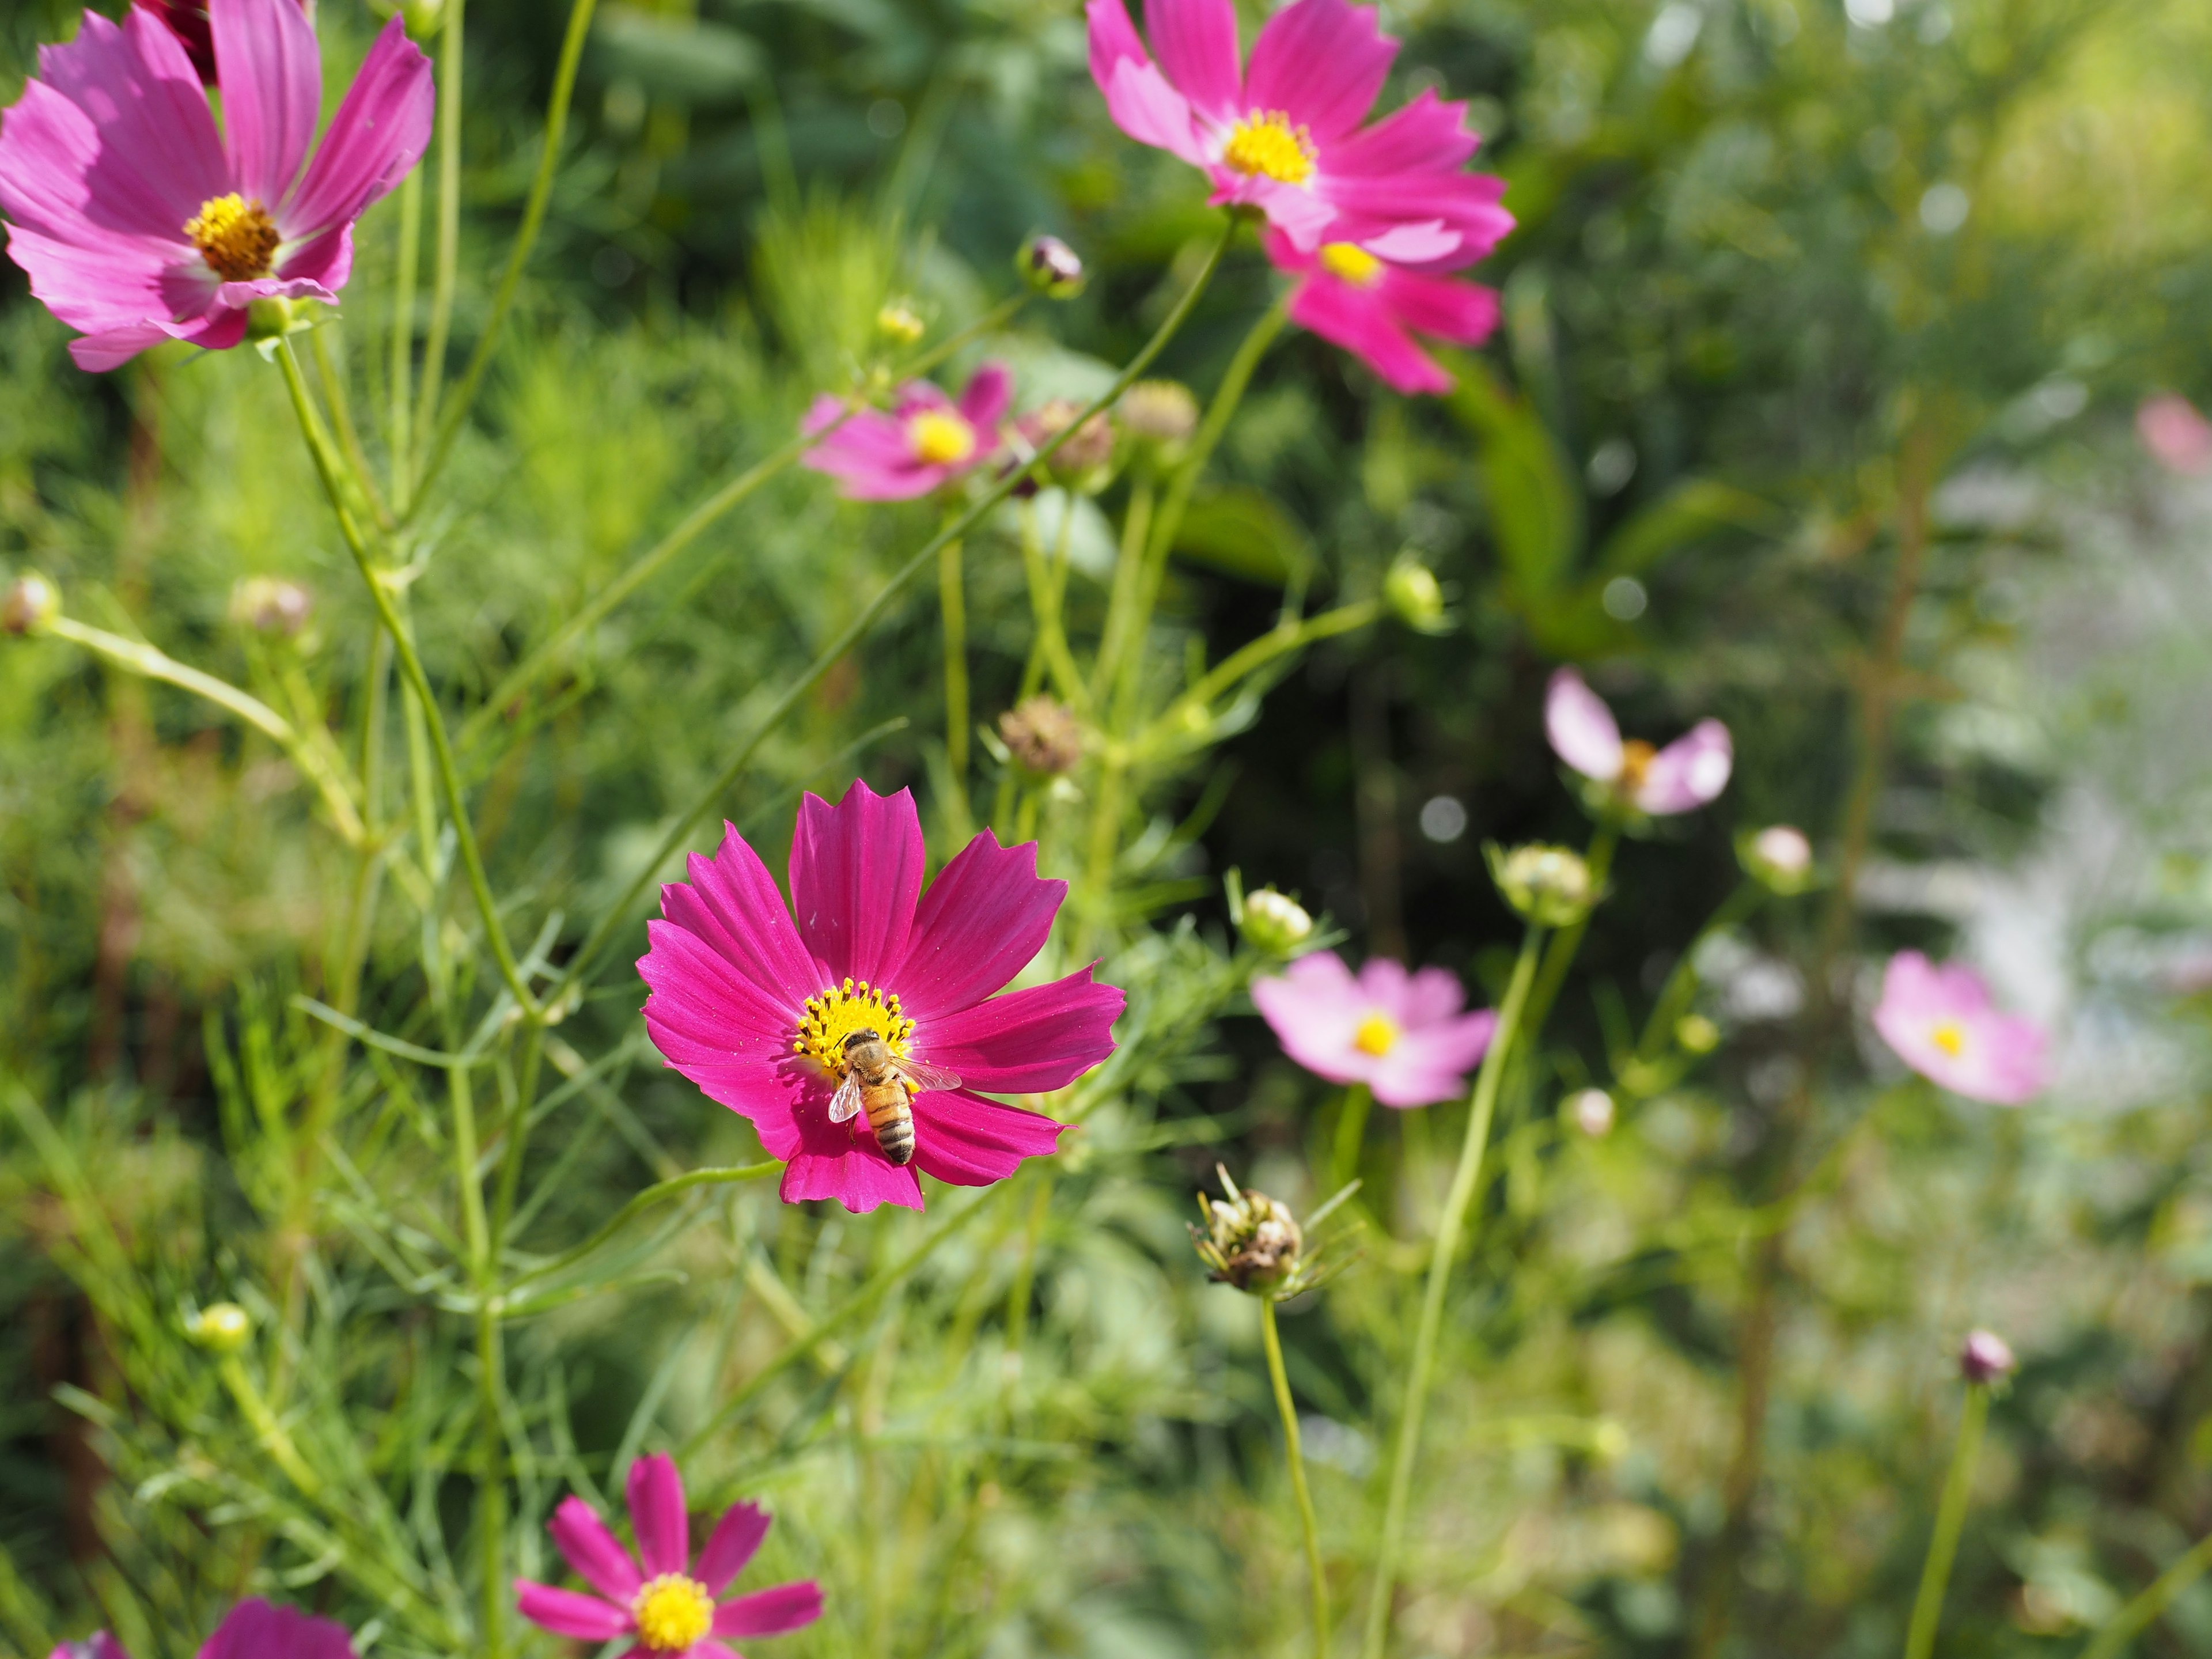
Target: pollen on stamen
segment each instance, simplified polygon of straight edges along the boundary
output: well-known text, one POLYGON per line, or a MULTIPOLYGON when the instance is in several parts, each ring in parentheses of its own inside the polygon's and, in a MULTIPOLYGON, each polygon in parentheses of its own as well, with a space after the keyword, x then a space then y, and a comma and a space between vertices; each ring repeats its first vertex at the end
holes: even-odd
POLYGON ((1235 123, 1221 153, 1224 162, 1238 171, 1293 185, 1304 183, 1316 170, 1316 151, 1307 128, 1302 125, 1294 128, 1284 112, 1255 110, 1235 123))
POLYGON ((204 201, 198 214, 186 222, 182 230, 198 250, 205 264, 227 281, 251 281, 269 274, 282 241, 281 233, 262 204, 233 192, 204 201))
POLYGON ((880 1036, 895 1054, 903 1056, 915 1029, 915 1022, 902 1012, 898 997, 868 981, 846 978, 839 988, 807 998, 793 1045, 793 1054, 810 1059, 829 1073, 842 1079, 848 1068, 844 1050, 847 1041, 857 1031, 872 1030, 880 1036))

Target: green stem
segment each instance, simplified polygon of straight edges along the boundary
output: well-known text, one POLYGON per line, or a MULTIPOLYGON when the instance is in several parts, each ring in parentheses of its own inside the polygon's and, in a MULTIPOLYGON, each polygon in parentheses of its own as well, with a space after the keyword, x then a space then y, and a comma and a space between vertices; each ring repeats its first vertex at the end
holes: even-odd
MULTIPOLYGON (((544 225, 583 49, 589 32, 596 0, 574 0, 549 102, 543 145, 520 228, 493 299, 489 317, 447 409, 437 422, 434 437, 422 470, 416 501, 427 495, 449 454, 453 442, 475 398, 516 298, 521 277, 544 225)), ((426 368, 424 427, 428 428, 436 407, 426 368)), ((454 41, 458 60, 458 15, 460 0, 446 0, 455 9, 454 41)))
POLYGON ((392 323, 390 345, 388 433, 390 494, 395 512, 404 517, 409 510, 411 496, 413 337, 419 267, 422 196, 421 168, 410 169, 401 185, 392 323))
POLYGON ((465 797, 452 746, 425 671, 395 607, 389 583, 376 568, 366 542, 344 503, 332 453, 289 340, 279 340, 277 355, 301 428, 348 543, 424 720, 459 850, 489 945, 506 984, 528 1018, 540 1018, 541 1007, 527 987, 504 931, 465 808, 465 797))
MULTIPOLYGON (((431 315, 423 361, 419 407, 414 424, 418 434, 429 432, 437 416, 458 281, 465 28, 465 0, 446 0, 437 76, 439 159, 437 234, 431 315)), ((434 467, 425 466, 411 506, 427 494, 434 467)))
POLYGON ((1589 913, 1553 936, 1529 1002, 1528 1029, 1532 1035, 1542 1031, 1589 927, 1590 917, 1602 896, 1620 833, 1618 823, 1607 818, 1597 825, 1585 854, 1592 894, 1596 896, 1589 913))
POLYGON ((390 516, 376 489, 373 472, 351 413, 350 403, 341 368, 329 342, 337 325, 332 321, 308 330, 308 336, 329 404, 337 439, 372 516, 380 526, 389 525, 390 516))
POLYGON ((747 1182, 776 1174, 782 1166, 772 1159, 757 1164, 695 1170, 660 1182, 635 1194, 618 1212, 584 1242, 517 1276, 506 1288, 506 1296, 511 1299, 514 1292, 527 1285, 557 1274, 591 1255, 617 1235, 630 1220, 647 1208, 697 1187, 747 1182))
POLYGON ((1326 1576, 1316 1518, 1305 1474, 1299 1427, 1282 1354, 1274 1299, 1261 1297, 1263 1340, 1275 1400, 1285 1432, 1286 1461, 1301 1520, 1311 1590, 1315 1647, 1317 1659, 1328 1659, 1331 1628, 1326 1576))
POLYGON ((1694 994, 1699 980, 1693 964, 1705 940, 1736 926, 1755 909, 1768 890, 1756 881, 1747 878, 1717 908, 1673 966, 1638 1042, 1636 1054, 1638 1060, 1650 1060, 1668 1040, 1694 994))
POLYGON ((483 1659, 499 1659, 505 1653, 508 1608, 512 1592, 506 1567, 507 1499, 504 1451, 505 1446, 503 1355, 499 1319, 488 1301, 480 1306, 477 1319, 482 1468, 480 1472, 477 1521, 482 1574, 479 1650, 483 1659))
POLYGON ((2160 1616, 2175 1600, 2212 1565, 2212 1535, 2208 1535, 2177 1560, 2147 1589, 2128 1603, 2096 1636, 2081 1655, 2081 1659, 2117 1659, 2133 1638, 2160 1616))
POLYGON ((1905 1646, 1905 1659, 1930 1659, 1940 1621, 1943 1600, 1971 1496, 1972 1480, 1987 1417, 1990 1395, 1986 1384, 1968 1384, 1954 1455, 1943 1487, 1905 1646))
POLYGON ((1327 1192, 1339 1192, 1357 1176, 1372 1098, 1370 1088, 1364 1083, 1349 1085, 1337 1121, 1327 1192))
POLYGON ((1237 650, 1200 678, 1156 720, 1140 746, 1175 732, 1192 710, 1204 712, 1212 702, 1243 679, 1279 656, 1323 640, 1366 626, 1381 617, 1382 605, 1376 600, 1359 600, 1304 620, 1279 625, 1237 650))
MULTIPOLYGON (((661 842, 579 949, 547 1003, 560 1007, 626 920, 629 907, 655 882, 662 865, 750 763, 751 757, 773 730, 867 633, 900 592, 931 564, 945 544, 961 538, 1013 491, 1024 474, 1011 471, 902 566, 769 709, 732 759, 665 834, 661 842)), ((1047 462, 1090 418, 1111 408, 1183 325, 1217 270, 1237 227, 1232 217, 1186 292, 1154 335, 1096 401, 1040 447, 1035 460, 1047 462)))
POLYGON ((222 1358, 219 1369, 222 1378, 263 1447, 299 1491, 312 1500, 321 1492, 321 1480, 301 1456, 288 1432, 270 1408, 234 1353, 222 1358))
POLYGON ((1477 1191, 1504 1066, 1522 1026, 1544 931, 1532 923, 1525 937, 1473 1093, 1468 1126, 1431 1256, 1407 1386, 1407 1405, 1400 1430, 1362 1652, 1364 1659, 1381 1659, 1385 1650, 1395 1583, 1397 1558, 1402 1540, 1427 1395, 1431 1385, 1449 1282, 1467 1214, 1477 1191))
POLYGON ((962 564, 963 544, 957 538, 945 541, 938 553, 939 596, 943 635, 947 763, 956 787, 964 792, 968 762, 969 714, 965 614, 962 564))

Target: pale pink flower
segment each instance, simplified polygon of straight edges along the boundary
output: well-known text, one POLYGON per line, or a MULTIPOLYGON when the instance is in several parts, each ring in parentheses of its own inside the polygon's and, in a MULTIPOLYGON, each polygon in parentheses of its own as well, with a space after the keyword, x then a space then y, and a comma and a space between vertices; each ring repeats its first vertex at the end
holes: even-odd
POLYGON ((84 335, 70 348, 80 368, 103 372, 171 337, 210 349, 234 348, 246 337, 249 307, 258 299, 311 299, 333 304, 350 274, 353 222, 411 169, 428 141, 434 106, 431 67, 395 16, 382 31, 310 161, 323 87, 315 30, 295 0, 210 0, 209 20, 223 120, 221 131, 183 42, 153 13, 135 8, 120 26, 88 11, 75 41, 41 48, 39 72, 0 122, 0 208, 9 221, 9 256, 28 274, 33 292, 58 319, 84 335))
POLYGON ((1262 240, 1271 262, 1299 279, 1287 309, 1291 320, 1359 357, 1394 389, 1409 394, 1449 392, 1454 378, 1423 350, 1417 335, 1465 345, 1479 344, 1494 330, 1498 318, 1498 295, 1491 289, 1394 264, 1352 242, 1330 241, 1310 253, 1301 252, 1288 236, 1270 228, 1262 240))
POLYGON ((900 388, 891 410, 862 410, 847 416, 848 402, 828 393, 817 398, 802 422, 803 433, 828 434, 803 457, 804 465, 838 478, 842 495, 855 500, 905 500, 931 494, 995 457, 1003 447, 1002 423, 1011 404, 1013 381, 1005 364, 994 361, 981 365, 956 404, 933 383, 915 380, 900 388))
POLYGON ((2212 424, 2186 398, 2169 393, 2151 398, 2140 405, 2136 420, 2139 436, 2146 450, 2167 470, 2186 476, 2201 476, 2212 471, 2212 424))
POLYGON ((1611 789, 1626 805, 1647 815, 1663 816, 1689 811, 1716 799, 1725 787, 1732 770, 1732 742, 1726 726, 1707 718, 1663 749, 1639 740, 1623 740, 1611 711, 1574 670, 1561 667, 1551 678, 1546 708, 1547 736, 1558 757, 1576 771, 1611 789))
POLYGON ((1279 975, 1257 979, 1251 988, 1252 999, 1290 1057, 1308 1070, 1336 1083, 1366 1083, 1376 1102, 1400 1109, 1428 1104, 1457 1096, 1489 1043, 1497 1019, 1490 1010, 1463 1013, 1465 997, 1461 981, 1448 970, 1431 966, 1412 973, 1389 958, 1370 958, 1356 976, 1338 955, 1322 951, 1297 958, 1279 975))
POLYGON ((1913 1070, 1942 1087, 1971 1099, 2002 1105, 2022 1104, 2042 1090, 2047 1081, 2045 1032, 2031 1018, 2000 1012, 1990 1005, 1987 987, 1978 974, 1962 963, 1932 964, 1921 952, 1900 951, 1888 963, 1872 1023, 1883 1040, 1913 1070))

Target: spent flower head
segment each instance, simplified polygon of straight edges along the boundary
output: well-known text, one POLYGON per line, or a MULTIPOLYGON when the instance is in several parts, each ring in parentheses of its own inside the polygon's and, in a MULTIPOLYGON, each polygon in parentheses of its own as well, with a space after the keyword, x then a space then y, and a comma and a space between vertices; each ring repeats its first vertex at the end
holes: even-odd
POLYGON ((1518 914, 1534 922, 1553 928, 1573 925, 1586 917, 1598 896, 1589 866, 1583 856, 1565 847, 1534 842, 1507 850, 1490 842, 1485 846, 1485 854, 1498 891, 1518 914))
MULTIPOLYGON (((1102 413, 1084 422, 1045 462, 1045 470, 1054 482, 1079 495, 1095 495, 1105 489, 1112 477, 1116 438, 1110 421, 1102 413)), ((1017 420, 1013 428, 1022 447, 1032 455, 1074 423, 1085 405, 1055 397, 1017 420)))
POLYGON ((1358 1188, 1353 1182, 1316 1211, 1303 1227, 1286 1205, 1253 1188, 1240 1189, 1223 1165, 1216 1165, 1225 1199, 1217 1200, 1200 1192, 1197 1199, 1205 1228, 1189 1228, 1199 1256, 1212 1268, 1212 1279, 1242 1291, 1273 1300, 1285 1300, 1317 1287, 1338 1270, 1321 1268, 1319 1248, 1308 1248, 1312 1232, 1358 1188))
POLYGON ((1054 300, 1072 300, 1082 292, 1087 279, 1083 260, 1065 241, 1048 234, 1038 234, 1025 242, 1017 256, 1017 271, 1032 289, 1054 300))
POLYGON ((1182 456, 1199 424, 1200 413, 1196 399, 1188 387, 1170 380, 1139 380, 1123 392, 1115 410, 1119 422, 1135 445, 1152 453, 1162 465, 1171 465, 1182 456))
POLYGON ((1036 776, 1057 776, 1069 772, 1079 763, 1083 751, 1082 726, 1072 712, 1050 696, 1032 696, 999 716, 999 732, 1014 761, 1025 771, 1036 776))
POLYGON ((61 612, 61 599, 58 589, 49 579, 33 572, 17 577, 0 597, 0 632, 18 635, 37 633, 61 612))

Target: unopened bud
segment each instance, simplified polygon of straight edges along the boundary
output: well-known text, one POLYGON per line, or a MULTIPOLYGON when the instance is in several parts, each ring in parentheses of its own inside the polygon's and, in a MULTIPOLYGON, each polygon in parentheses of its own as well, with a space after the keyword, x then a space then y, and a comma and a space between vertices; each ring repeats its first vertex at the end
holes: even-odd
POLYGON ((1243 939, 1255 949, 1272 956, 1285 956, 1311 935, 1316 926, 1312 916, 1296 900, 1270 886, 1247 896, 1243 901, 1240 926, 1243 939))
POLYGON ((1802 832, 1793 826, 1779 824, 1765 828, 1741 841, 1738 850, 1739 860, 1747 873, 1775 893, 1786 896, 1802 892, 1812 884, 1813 858, 1810 842, 1802 832))
POLYGON ((1017 257, 1017 270, 1032 289, 1054 300, 1070 300, 1081 293, 1087 280, 1083 261, 1067 244, 1054 236, 1039 234, 1024 244, 1017 257))
POLYGON ((185 1324, 186 1336, 198 1346, 221 1355, 234 1354, 244 1347, 251 1336, 252 1321, 246 1310, 237 1304, 224 1302, 197 1310, 187 1316, 185 1324))
POLYGON ((2015 1358, 2009 1346, 1999 1336, 1984 1330, 1972 1331, 1962 1346, 1959 1362, 1961 1376, 1971 1384, 1987 1386, 2008 1377, 2015 1368, 2015 1358))
POLYGON ((1495 884, 1510 905, 1528 920, 1552 928, 1570 926, 1585 918, 1597 897, 1587 862, 1569 848, 1543 844, 1529 844, 1506 851, 1492 843, 1485 849, 1495 884))
POLYGON ((429 41, 442 27, 445 8, 444 0, 405 0, 400 8, 406 32, 417 41, 429 41))
POLYGON ((1383 582, 1383 598, 1401 622, 1419 633, 1437 634, 1448 630, 1443 592, 1434 574, 1424 563, 1403 556, 1392 564, 1383 582))
POLYGON ((264 635, 298 635, 310 618, 313 605, 313 594, 307 588, 290 580, 259 576, 242 580, 234 589, 230 604, 230 617, 234 623, 264 635))
POLYGON ((10 635, 22 635, 38 632, 60 613, 61 601, 58 588, 47 578, 32 572, 18 577, 0 597, 0 630, 10 635))
POLYGON ((1674 1031, 1675 1041, 1683 1050, 1693 1055, 1711 1054, 1720 1043, 1722 1034, 1715 1022, 1705 1015, 1692 1012, 1677 1022, 1674 1031))
POLYGON ((1164 464, 1171 464, 1181 457, 1196 429, 1200 417, 1197 402, 1189 390, 1179 383, 1168 380, 1146 380, 1135 383, 1122 394, 1115 410, 1122 428, 1136 443, 1153 448, 1164 464))
POLYGON ((877 314, 874 325, 879 336, 895 345, 909 346, 920 342, 927 331, 925 321, 904 301, 894 301, 883 307, 877 314))
POLYGON ((1605 1138, 1612 1130, 1615 1119, 1615 1104, 1610 1093, 1604 1090, 1591 1088, 1577 1091, 1565 1103, 1565 1115, 1582 1133, 1594 1139, 1605 1138))
POLYGON ((1038 696, 1025 699, 1013 709, 1002 713, 998 721, 1000 734, 1017 763, 1028 772, 1039 776, 1055 776, 1071 771, 1081 759, 1084 733, 1074 714, 1049 696, 1038 696))
MULTIPOLYGON (((1114 430, 1103 414, 1084 422, 1054 452, 1045 467, 1054 480, 1078 494, 1094 495, 1103 489, 1111 478, 1115 442, 1114 430)), ((1016 431, 1034 453, 1073 424, 1085 406, 1065 398, 1053 398, 1016 422, 1016 431)))
POLYGON ((1288 1207, 1254 1189, 1239 1190, 1223 1170, 1219 1173, 1229 1200, 1218 1202, 1200 1194, 1199 1203, 1207 1230, 1190 1229, 1199 1254, 1212 1270, 1212 1278, 1241 1291, 1264 1295, 1291 1285, 1297 1274, 1304 1243, 1301 1230, 1288 1207))

